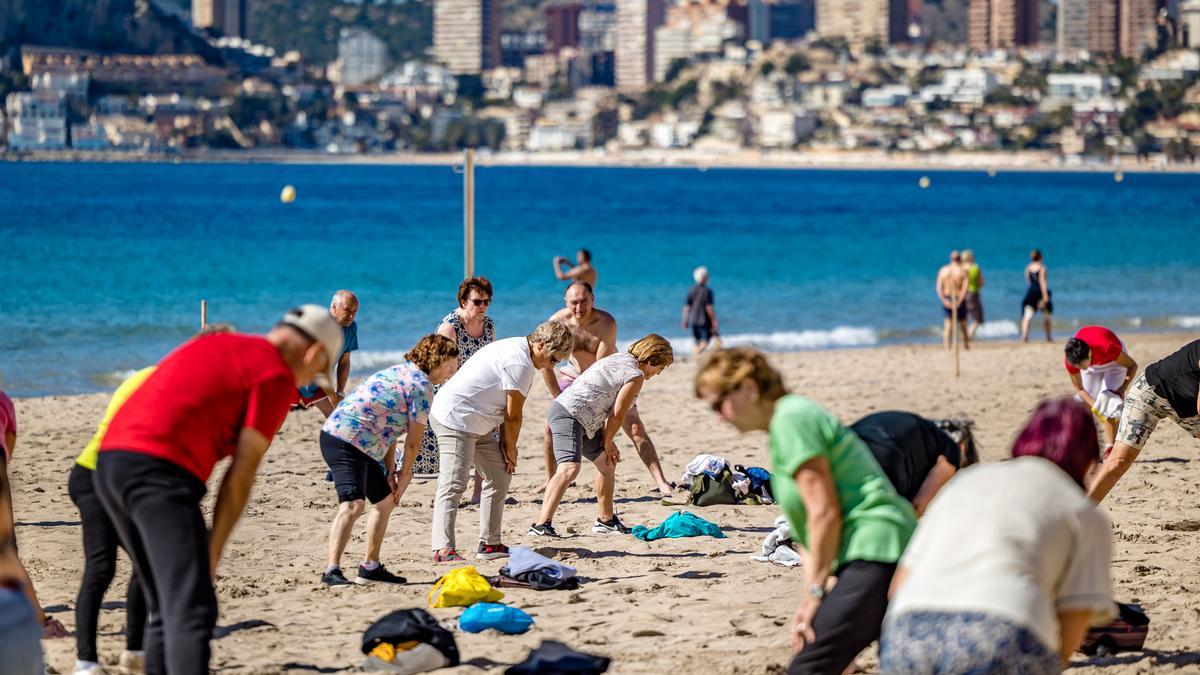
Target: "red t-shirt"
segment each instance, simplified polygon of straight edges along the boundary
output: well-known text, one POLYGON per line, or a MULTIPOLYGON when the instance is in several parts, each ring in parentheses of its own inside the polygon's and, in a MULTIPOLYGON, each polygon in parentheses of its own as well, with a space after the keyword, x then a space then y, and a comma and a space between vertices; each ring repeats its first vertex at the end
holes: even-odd
MULTIPOLYGON (((1118 337, 1110 330, 1101 326, 1085 326, 1078 331, 1074 337, 1083 341, 1088 344, 1091 350, 1091 366, 1098 366, 1107 364, 1117 360, 1123 351, 1123 345, 1118 337)), ((1079 369, 1068 363, 1064 356, 1064 364, 1068 373, 1078 373, 1079 369)))
POLYGON ((233 454, 241 430, 247 427, 255 429, 269 439, 277 432, 297 395, 294 375, 275 347, 262 337, 232 334, 213 334, 196 338, 184 344, 163 359, 156 370, 130 397, 113 418, 101 444, 100 452, 118 450, 142 453, 170 461, 206 481, 218 461, 233 454))

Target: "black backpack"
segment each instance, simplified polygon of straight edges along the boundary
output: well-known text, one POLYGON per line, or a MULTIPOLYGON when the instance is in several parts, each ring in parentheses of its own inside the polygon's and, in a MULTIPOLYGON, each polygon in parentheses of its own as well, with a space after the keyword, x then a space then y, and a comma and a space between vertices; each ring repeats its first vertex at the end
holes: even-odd
POLYGON ((414 608, 394 611, 379 619, 368 628, 363 635, 361 649, 364 654, 369 654, 382 643, 393 645, 413 641, 429 644, 442 652, 448 662, 446 667, 453 667, 460 664, 460 656, 453 634, 441 626, 433 616, 423 609, 414 608))

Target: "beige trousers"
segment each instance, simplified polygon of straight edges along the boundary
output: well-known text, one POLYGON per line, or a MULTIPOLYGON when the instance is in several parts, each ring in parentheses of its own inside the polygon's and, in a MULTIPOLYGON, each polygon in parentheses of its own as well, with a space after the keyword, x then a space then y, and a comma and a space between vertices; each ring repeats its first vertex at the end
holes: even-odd
POLYGON ((496 436, 490 432, 480 435, 449 429, 430 416, 430 424, 437 439, 439 452, 439 476, 435 496, 431 543, 432 550, 437 551, 446 548, 455 549, 455 526, 458 506, 469 483, 469 470, 473 464, 483 478, 480 508, 480 526, 479 541, 481 545, 501 544, 501 529, 503 508, 512 477, 508 472, 496 436))

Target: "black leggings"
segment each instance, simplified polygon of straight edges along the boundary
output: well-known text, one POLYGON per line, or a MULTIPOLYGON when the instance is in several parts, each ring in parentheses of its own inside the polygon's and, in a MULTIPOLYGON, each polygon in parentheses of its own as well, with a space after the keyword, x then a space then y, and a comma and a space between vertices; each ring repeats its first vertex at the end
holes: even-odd
POLYGON ((888 590, 896 568, 896 564, 861 561, 851 561, 838 569, 836 585, 823 600, 812 622, 815 640, 794 657, 788 669, 788 675, 840 675, 866 647, 879 638, 886 609, 888 590))
POLYGON ((206 490, 204 482, 181 467, 165 460, 135 452, 110 451, 101 453, 93 478, 96 491, 139 575, 149 611, 145 641, 145 675, 209 675, 210 642, 217 617, 217 601, 210 574, 208 530, 199 505, 206 490))
MULTIPOLYGON (((111 521, 101 504, 93 486, 93 471, 75 463, 69 475, 68 488, 70 498, 80 511, 85 565, 75 609, 76 626, 77 658, 82 661, 98 662, 96 639, 98 618, 103 598, 115 575, 118 537, 111 521)), ((146 620, 146 607, 138 576, 135 571, 130 579, 126 599, 126 650, 141 652, 146 620)))

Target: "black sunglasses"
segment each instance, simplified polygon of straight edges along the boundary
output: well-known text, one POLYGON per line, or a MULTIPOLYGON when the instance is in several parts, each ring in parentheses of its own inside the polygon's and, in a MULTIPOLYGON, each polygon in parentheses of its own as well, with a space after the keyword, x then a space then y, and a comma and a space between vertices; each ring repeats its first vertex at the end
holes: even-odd
POLYGON ((488 298, 486 299, 472 299, 468 300, 476 307, 482 306, 486 306, 490 305, 492 299, 488 298))

